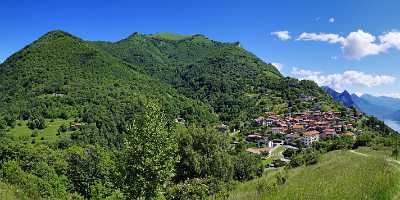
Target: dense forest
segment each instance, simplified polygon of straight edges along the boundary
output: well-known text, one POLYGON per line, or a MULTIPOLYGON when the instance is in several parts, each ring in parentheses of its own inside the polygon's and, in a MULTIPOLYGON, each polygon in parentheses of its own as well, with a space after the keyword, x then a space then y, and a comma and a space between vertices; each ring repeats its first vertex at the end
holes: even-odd
MULTIPOLYGON (((0 67, 0 192, 4 192, 4 198, 13 199, 202 199, 209 197, 225 199, 234 182, 246 181, 262 175, 263 167, 259 156, 244 152, 244 142, 238 138, 245 136, 253 127, 253 119, 265 112, 272 111, 280 115, 307 110, 340 111, 345 115, 354 111, 334 102, 315 82, 283 77, 273 65, 266 63, 244 49, 237 43, 224 43, 211 40, 202 35, 186 36, 166 33, 147 35, 135 33, 119 42, 85 41, 63 31, 52 31, 8 58, 0 67), (239 133, 234 136, 220 133, 215 127, 222 124, 228 125, 228 131, 239 133), (21 136, 22 130, 28 130, 28 135, 21 136)), ((366 118, 359 126, 370 132, 356 145, 367 145, 394 132, 375 118, 366 118)))
POLYGON ((214 112, 218 114, 220 120, 231 125, 236 128, 243 128, 243 122, 258 115, 264 111, 275 111, 279 113, 287 112, 289 106, 294 112, 314 107, 316 103, 322 103, 330 108, 334 104, 314 82, 304 80, 300 81, 290 78, 284 78, 273 65, 264 62, 241 47, 239 43, 223 43, 211 40, 202 35, 188 36, 164 33, 145 35, 135 33, 127 38, 114 43, 106 42, 93 42, 96 46, 125 61, 137 66, 138 70, 142 71, 171 85, 179 92, 187 97, 201 101, 211 106, 214 112), (308 102, 300 103, 303 96, 315 96, 314 102, 308 102))

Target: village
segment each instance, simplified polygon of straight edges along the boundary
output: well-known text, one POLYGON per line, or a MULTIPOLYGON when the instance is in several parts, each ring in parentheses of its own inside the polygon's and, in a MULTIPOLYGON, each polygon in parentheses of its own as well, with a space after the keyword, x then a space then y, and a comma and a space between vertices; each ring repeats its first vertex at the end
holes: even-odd
POLYGON ((355 137, 355 133, 360 132, 352 126, 357 120, 359 118, 353 116, 346 120, 343 119, 340 112, 336 112, 306 111, 308 112, 294 113, 289 113, 282 117, 279 116, 273 112, 267 112, 255 119, 254 120, 255 125, 266 130, 259 133, 257 132, 247 135, 246 140, 248 144, 254 144, 255 147, 246 148, 247 153, 248 152, 265 156, 271 156, 276 149, 283 149, 280 147, 296 149, 311 147, 314 142, 331 138, 344 136, 355 137))

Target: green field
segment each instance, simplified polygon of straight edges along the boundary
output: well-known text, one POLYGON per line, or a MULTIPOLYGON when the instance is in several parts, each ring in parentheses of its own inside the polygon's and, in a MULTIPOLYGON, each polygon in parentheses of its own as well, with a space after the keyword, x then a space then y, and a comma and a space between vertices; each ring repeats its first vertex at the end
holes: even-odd
POLYGON ((43 130, 39 130, 35 129, 38 131, 38 135, 35 137, 31 136, 33 131, 27 127, 27 125, 28 121, 24 121, 20 120, 17 121, 17 125, 13 128, 9 129, 9 133, 13 136, 23 141, 31 141, 34 139, 36 143, 51 142, 49 143, 54 142, 60 139, 69 137, 70 133, 70 132, 61 133, 60 135, 57 135, 58 131, 58 128, 63 124, 67 125, 67 127, 72 120, 54 119, 56 120, 50 121, 51 120, 46 120, 47 127, 43 130), (41 139, 43 136, 43 140, 41 139))
POLYGON ((16 188, 17 187, 11 186, 2 182, 0 182, 0 199, 9 200, 22 200, 29 199, 23 194, 24 193, 16 188))
POLYGON ((327 199, 395 199, 400 198, 400 164, 388 157, 388 151, 374 151, 367 148, 354 151, 336 151, 328 153, 322 157, 320 161, 316 164, 311 166, 305 166, 285 171, 281 169, 266 172, 263 177, 238 185, 230 195, 230 200, 247 199, 327 199), (286 174, 286 182, 283 184, 278 184, 275 188, 271 189, 270 185, 275 181, 277 173, 286 174))

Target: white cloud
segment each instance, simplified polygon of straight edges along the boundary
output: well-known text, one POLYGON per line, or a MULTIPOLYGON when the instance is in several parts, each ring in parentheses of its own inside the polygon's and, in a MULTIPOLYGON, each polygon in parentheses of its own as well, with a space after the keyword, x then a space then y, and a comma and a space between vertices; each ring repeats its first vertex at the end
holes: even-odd
POLYGON ((335 18, 332 17, 328 19, 329 23, 334 23, 335 22, 335 18))
POLYGON ((355 94, 359 97, 360 97, 365 93, 359 92, 355 92, 355 94))
POLYGON ((277 70, 281 72, 281 71, 283 68, 283 64, 282 63, 272 62, 271 64, 275 66, 277 69, 277 70))
POLYGON ((340 43, 344 41, 345 39, 337 34, 327 33, 309 33, 305 32, 301 34, 300 35, 296 40, 307 41, 316 41, 332 43, 340 43))
POLYGON ((362 30, 357 30, 349 33, 346 37, 331 33, 309 33, 305 32, 299 35, 296 40, 303 41, 312 41, 325 42, 333 44, 339 44, 345 57, 349 59, 360 59, 367 56, 372 55, 376 55, 387 51, 388 49, 393 48, 400 50, 400 32, 394 31, 388 32, 378 36, 379 42, 377 40, 375 36, 369 33, 362 30))
POLYGON ((379 37, 380 41, 388 47, 386 48, 391 48, 393 47, 398 49, 399 51, 400 49, 400 32, 394 31, 390 32, 388 32, 380 36, 379 37))
POLYGON ((390 92, 388 93, 378 93, 373 95, 376 96, 384 96, 389 97, 396 98, 400 99, 400 92, 392 92, 392 93, 390 92))
POLYGON ((340 91, 346 88, 346 86, 353 85, 361 85, 369 87, 373 87, 375 86, 393 83, 395 81, 395 77, 387 75, 376 75, 366 74, 362 72, 351 70, 346 71, 340 74, 339 73, 324 75, 320 72, 302 69, 296 68, 292 68, 291 75, 297 78, 302 79, 311 80, 315 81, 319 85, 328 86, 340 91))
POLYGON ((359 59, 366 56, 371 55, 376 55, 387 50, 387 45, 383 44, 379 44, 375 43, 376 38, 372 35, 361 30, 356 31, 358 32, 351 32, 341 44, 342 46, 342 50, 344 54, 347 58, 354 59, 359 59))
POLYGON ((291 37, 288 31, 274 31, 276 32, 271 32, 271 35, 278 37, 279 39, 285 41, 291 39, 291 37))

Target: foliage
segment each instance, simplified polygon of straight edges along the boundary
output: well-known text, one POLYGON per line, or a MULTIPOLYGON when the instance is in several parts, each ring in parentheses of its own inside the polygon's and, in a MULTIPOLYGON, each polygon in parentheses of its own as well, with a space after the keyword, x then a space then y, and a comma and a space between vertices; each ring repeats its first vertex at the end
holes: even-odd
POLYGON ((250 180, 254 178, 258 175, 262 174, 263 167, 261 166, 260 165, 260 158, 254 155, 250 154, 246 152, 242 152, 237 155, 236 158, 234 166, 235 172, 235 180, 243 181, 250 180))
POLYGON ((174 185, 168 189, 166 195, 165 195, 167 199, 176 200, 201 200, 205 199, 209 196, 208 187, 206 180, 202 179, 198 179, 196 178, 194 179, 190 179, 182 183, 181 183, 174 185))
POLYGON ((211 40, 201 35, 172 37, 168 34, 154 35, 144 35, 136 33, 127 38, 114 43, 106 42, 94 42, 96 46, 121 59, 135 65, 137 69, 161 80, 171 85, 187 97, 201 101, 211 106, 213 110, 217 113, 222 121, 230 124, 232 128, 242 129, 246 126, 245 122, 256 117, 266 111, 275 111, 281 114, 286 111, 291 111, 295 112, 307 109, 319 107, 321 102, 328 109, 337 106, 316 84, 310 81, 300 81, 289 78, 283 78, 276 68, 272 64, 267 64, 242 48, 235 43, 223 43, 211 40), (311 96, 315 98, 313 101, 305 102, 301 100, 303 96, 311 96))
POLYGON ((134 124, 129 129, 124 148, 122 152, 119 164, 122 176, 123 188, 129 199, 145 198, 147 199, 156 197, 161 190, 162 192, 165 183, 171 179, 174 173, 174 167, 177 160, 176 154, 177 144, 174 135, 167 129, 164 115, 160 113, 160 109, 155 103, 149 103, 145 105, 145 114, 140 118, 136 119, 134 124))

